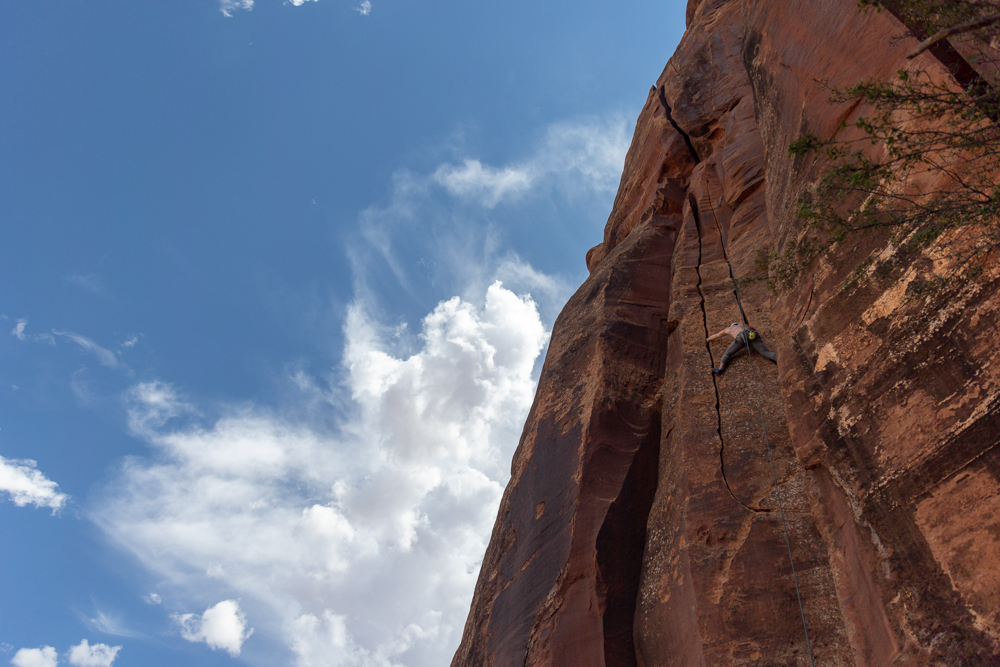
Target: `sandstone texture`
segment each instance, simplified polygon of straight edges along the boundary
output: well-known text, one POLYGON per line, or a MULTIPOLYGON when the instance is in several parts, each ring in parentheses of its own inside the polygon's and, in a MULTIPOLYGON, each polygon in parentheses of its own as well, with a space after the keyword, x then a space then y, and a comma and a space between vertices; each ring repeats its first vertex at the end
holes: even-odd
POLYGON ((849 241, 810 266, 793 289, 770 292, 757 253, 781 249, 797 236, 796 201, 818 178, 818 165, 788 154, 788 145, 806 130, 826 137, 865 109, 832 104, 821 80, 835 86, 891 76, 902 68, 953 69, 960 53, 946 44, 912 62, 904 58, 918 41, 891 11, 861 14, 855 0, 690 0, 687 33, 650 93, 640 115, 604 240, 586 255, 590 275, 557 319, 538 387, 485 558, 455 666, 810 665, 810 653, 816 665, 1000 665, 1000 354, 998 346, 1000 267, 997 263, 947 297, 907 297, 909 283, 948 268, 922 257, 898 257, 894 275, 844 289, 853 269, 870 256, 892 257, 896 250, 875 235, 849 241), (730 341, 706 342, 706 337, 741 318, 733 288, 735 276, 748 320, 780 356, 777 366, 758 356, 737 358, 721 378, 708 373, 730 341))

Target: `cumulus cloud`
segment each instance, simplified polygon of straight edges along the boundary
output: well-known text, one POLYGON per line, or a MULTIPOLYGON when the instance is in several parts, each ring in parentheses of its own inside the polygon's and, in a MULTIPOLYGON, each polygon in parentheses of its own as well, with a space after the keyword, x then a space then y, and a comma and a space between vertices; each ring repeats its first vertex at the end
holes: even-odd
POLYGON ((45 646, 40 648, 25 648, 19 649, 10 663, 16 667, 55 667, 58 662, 57 652, 52 646, 45 646))
POLYGON ((617 188, 629 142, 626 123, 620 116, 611 119, 583 122, 554 124, 548 128, 542 141, 527 159, 505 167, 490 167, 475 159, 464 159, 460 165, 450 164, 439 165, 431 179, 454 196, 474 201, 490 209, 505 200, 515 200, 532 190, 557 184, 565 188, 582 188, 605 192, 617 188))
POLYGON ((172 615, 173 619, 180 625, 182 638, 191 642, 205 642, 212 650, 223 649, 233 656, 239 656, 243 643, 253 633, 254 629, 247 630, 246 617, 235 600, 224 600, 209 608, 201 616, 194 614, 172 615))
POLYGON ((370 14, 372 7, 370 0, 364 0, 354 9, 359 13, 364 16, 366 16, 370 14))
POLYGON ((32 504, 38 507, 47 507, 52 509, 53 513, 63 507, 68 499, 67 495, 59 492, 57 483, 47 478, 42 472, 38 470, 36 461, 28 459, 6 459, 0 455, 0 491, 6 492, 10 500, 16 505, 20 507, 32 504))
POLYGON ((102 365, 113 368, 119 366, 119 361, 114 353, 102 347, 87 337, 72 332, 52 330, 53 335, 64 337, 75 343, 86 351, 94 354, 102 365))
MULTIPOLYGON (((358 302, 350 308, 345 325, 344 399, 332 398, 348 414, 333 432, 312 423, 297 423, 259 408, 235 408, 203 426, 173 388, 160 382, 138 385, 127 397, 133 431, 150 442, 157 454, 149 460, 129 459, 93 515, 106 532, 177 589, 206 596, 211 589, 236 592, 260 632, 285 642, 300 667, 446 663, 460 636, 482 556, 509 471, 509 462, 533 394, 532 368, 547 336, 534 302, 494 282, 480 303, 456 297, 441 302, 424 318, 415 350, 400 352, 396 327, 381 327, 358 302)), ((184 636, 235 652, 247 635, 241 608, 229 599, 202 614, 177 616, 184 636)), ((303 378, 299 385, 312 391, 316 384, 303 378)))
POLYGON ((100 643, 90 646, 87 639, 82 639, 79 645, 71 647, 68 656, 68 660, 70 664, 80 667, 111 667, 118 653, 122 647, 117 645, 113 647, 100 643))

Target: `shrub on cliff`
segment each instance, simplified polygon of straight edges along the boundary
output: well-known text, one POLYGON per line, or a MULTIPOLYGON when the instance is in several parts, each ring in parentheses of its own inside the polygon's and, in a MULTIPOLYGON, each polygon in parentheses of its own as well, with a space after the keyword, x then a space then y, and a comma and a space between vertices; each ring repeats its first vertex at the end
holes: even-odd
MULTIPOLYGON (((919 250, 952 255, 953 276, 976 270, 985 253, 1000 244, 1000 103, 1000 3, 971 0, 860 0, 862 10, 889 9, 922 41, 910 58, 929 50, 952 71, 950 77, 916 67, 899 71, 895 81, 864 81, 848 88, 831 88, 833 103, 852 102, 867 111, 851 122, 845 120, 835 136, 824 138, 807 133, 789 146, 791 155, 817 154, 826 158, 828 164, 815 188, 799 200, 799 217, 805 229, 796 245, 781 256, 766 258, 773 281, 790 284, 805 264, 854 233, 879 231, 887 234, 898 252, 894 253, 896 263, 919 250)), ((855 270, 855 276, 892 273, 891 268, 869 262, 855 270)))

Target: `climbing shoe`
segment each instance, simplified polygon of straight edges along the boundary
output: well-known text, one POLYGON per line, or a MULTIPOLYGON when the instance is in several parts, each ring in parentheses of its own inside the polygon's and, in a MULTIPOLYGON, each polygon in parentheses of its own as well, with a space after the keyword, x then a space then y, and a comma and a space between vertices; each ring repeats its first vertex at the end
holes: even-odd
POLYGON ((721 375, 725 372, 725 368, 712 368, 712 371, 713 375, 717 375, 715 376, 721 375))

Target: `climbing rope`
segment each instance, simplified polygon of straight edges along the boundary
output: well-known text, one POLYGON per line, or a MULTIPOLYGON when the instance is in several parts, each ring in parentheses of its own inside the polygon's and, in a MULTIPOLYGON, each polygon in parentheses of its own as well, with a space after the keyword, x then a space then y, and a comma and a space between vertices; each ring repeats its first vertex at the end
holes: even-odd
MULTIPOLYGON (((800 588, 795 567, 788 529, 767 430, 766 423, 748 336, 743 337, 752 371, 752 375, 765 441, 767 454, 770 467, 790 563, 802 623, 811 667, 815 666, 800 588)), ((728 250, 728 244, 718 219, 712 199, 708 179, 706 174, 705 183, 710 205, 723 247, 724 257, 728 265, 730 277, 734 288, 733 292, 744 324, 749 325, 740 297, 738 283, 735 277, 728 250)))

